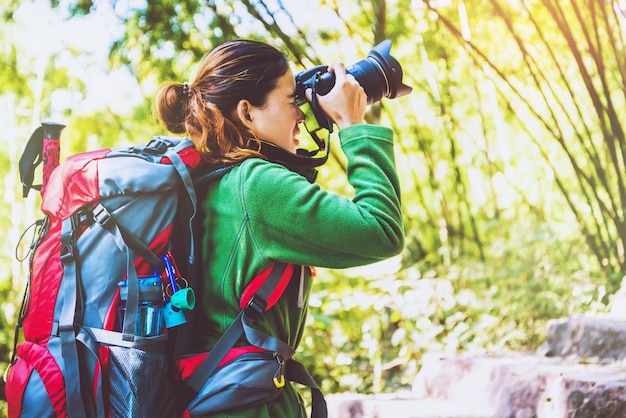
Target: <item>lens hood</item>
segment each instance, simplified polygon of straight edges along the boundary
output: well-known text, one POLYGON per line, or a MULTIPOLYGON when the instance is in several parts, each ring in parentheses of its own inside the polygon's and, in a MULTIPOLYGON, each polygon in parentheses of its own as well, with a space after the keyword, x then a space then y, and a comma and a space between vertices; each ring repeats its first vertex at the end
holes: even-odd
POLYGON ((409 86, 402 83, 403 71, 400 63, 390 54, 392 43, 390 40, 385 40, 373 48, 369 53, 367 58, 376 64, 379 68, 385 80, 386 88, 384 97, 391 99, 409 94, 413 89, 409 86))

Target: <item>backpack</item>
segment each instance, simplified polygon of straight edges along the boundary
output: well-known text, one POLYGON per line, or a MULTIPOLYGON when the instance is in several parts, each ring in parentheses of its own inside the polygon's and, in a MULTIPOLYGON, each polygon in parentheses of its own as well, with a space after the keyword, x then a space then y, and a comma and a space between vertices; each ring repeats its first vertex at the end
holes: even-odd
POLYGON ((193 235, 198 226, 197 188, 202 189, 228 172, 233 166, 207 167, 189 139, 158 136, 143 145, 86 152, 70 156, 58 168, 58 139, 62 125, 44 124, 31 137, 19 165, 25 197, 31 188, 41 188, 44 219, 36 224, 38 230, 29 261, 30 274, 16 329, 16 344, 21 329, 24 339, 14 350, 6 385, 9 417, 190 417, 266 402, 278 396, 287 379, 307 385, 313 390, 314 416, 326 417, 326 407, 320 390, 302 365, 292 359, 294 352, 288 345, 251 327, 252 323, 279 298, 291 278, 304 267, 278 263, 261 273, 243 293, 241 313, 210 353, 190 353, 195 287, 201 276, 201 264, 194 262, 200 240, 193 235), (43 185, 33 187, 34 169, 43 160, 43 185), (232 348, 244 333, 250 346, 232 348), (273 378, 262 378, 265 390, 258 390, 259 375, 273 378))

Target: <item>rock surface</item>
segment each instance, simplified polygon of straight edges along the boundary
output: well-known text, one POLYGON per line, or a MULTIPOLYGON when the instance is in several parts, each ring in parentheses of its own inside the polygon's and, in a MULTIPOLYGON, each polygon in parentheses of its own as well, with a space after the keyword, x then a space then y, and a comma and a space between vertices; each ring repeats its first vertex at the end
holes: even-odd
POLYGON ((421 369, 416 378, 411 393, 384 395, 365 395, 345 394, 328 396, 329 418, 562 418, 626 418, 626 361, 622 362, 626 357, 626 321, 609 316, 573 315, 569 318, 552 321, 548 325, 546 343, 540 352, 531 354, 511 353, 500 355, 444 355, 433 353, 424 355, 421 369))
POLYGON ((414 394, 417 399, 437 399, 472 406, 471 410, 473 414, 503 418, 579 418, 583 417, 626 418, 626 369, 620 364, 580 364, 571 359, 549 358, 538 356, 510 354, 502 357, 488 356, 440 356, 432 355, 424 359, 424 365, 414 383, 414 394))
POLYGON ((554 356, 598 359, 604 361, 620 361, 626 358, 626 321, 612 316, 584 315, 572 315, 568 318, 549 321, 547 328, 546 343, 544 347, 547 356, 554 356))

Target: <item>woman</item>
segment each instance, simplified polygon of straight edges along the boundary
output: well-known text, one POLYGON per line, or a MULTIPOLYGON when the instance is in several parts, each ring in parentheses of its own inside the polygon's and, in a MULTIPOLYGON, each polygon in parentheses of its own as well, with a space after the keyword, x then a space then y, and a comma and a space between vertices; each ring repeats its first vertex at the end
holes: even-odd
MULTIPOLYGON (((201 205, 206 215, 202 257, 205 268, 205 280, 198 313, 198 350, 209 351, 238 314, 240 297, 247 284, 262 271, 279 261, 297 265, 342 268, 368 264, 397 254, 404 248, 399 184, 395 168, 392 133, 388 128, 363 124, 367 98, 359 83, 338 63, 329 67, 336 77, 335 85, 329 93, 318 98, 320 107, 339 129, 338 136, 348 162, 348 179, 356 191, 351 200, 326 191, 310 181, 310 173, 290 161, 298 146, 299 125, 305 116, 295 102, 295 81, 286 56, 275 48, 257 41, 235 40, 219 45, 202 60, 196 78, 190 83, 171 83, 162 87, 157 96, 156 111, 170 132, 189 135, 207 163, 242 162, 212 186, 201 205), (264 154, 263 143, 287 156, 278 164, 264 154)), ((274 307, 263 315, 254 326, 296 348, 303 334, 313 269, 303 269, 306 274, 290 281, 285 293, 274 307)), ((239 417, 304 417, 305 413, 302 399, 289 383, 276 400, 247 410, 220 416, 239 417)))

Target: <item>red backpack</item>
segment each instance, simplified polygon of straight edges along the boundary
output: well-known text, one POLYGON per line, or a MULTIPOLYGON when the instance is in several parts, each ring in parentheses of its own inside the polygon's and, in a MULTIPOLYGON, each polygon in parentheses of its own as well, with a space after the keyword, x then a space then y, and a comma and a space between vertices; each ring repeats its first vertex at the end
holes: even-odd
POLYGON ((278 263, 260 274, 243 293, 241 314, 210 353, 190 354, 187 339, 192 327, 195 298, 193 290, 199 263, 194 263, 199 240, 194 239, 194 221, 197 217, 196 188, 225 175, 233 166, 206 167, 188 138, 154 137, 147 145, 100 150, 72 155, 58 167, 58 139, 62 125, 44 124, 32 136, 19 163, 25 197, 32 187, 35 166, 44 161, 41 209, 43 213, 30 258, 30 275, 16 331, 16 341, 21 329, 24 340, 14 350, 6 385, 9 417, 165 417, 194 416, 267 402, 278 396, 287 379, 312 387, 315 417, 326 417, 326 408, 321 393, 303 366, 292 359, 294 350, 286 344, 251 327, 252 323, 276 302, 291 279, 304 267, 278 263), (245 348, 232 348, 244 333, 250 344, 245 348))

